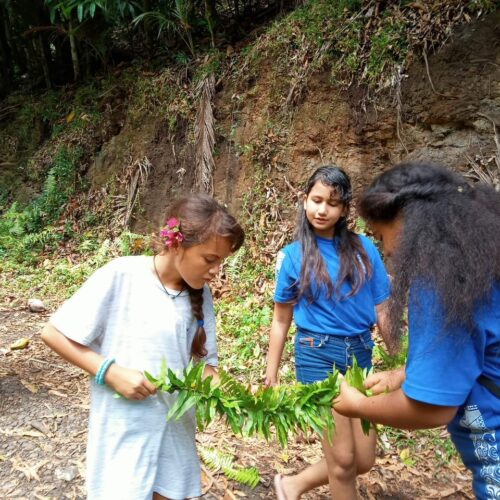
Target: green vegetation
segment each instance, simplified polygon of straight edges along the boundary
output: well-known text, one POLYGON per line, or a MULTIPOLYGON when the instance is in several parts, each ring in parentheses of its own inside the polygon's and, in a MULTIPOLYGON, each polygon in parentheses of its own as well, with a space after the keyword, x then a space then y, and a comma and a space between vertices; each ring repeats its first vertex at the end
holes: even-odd
MULTIPOLYGON (((403 71, 408 61, 438 47, 456 23, 467 21, 496 8, 494 0, 425 1, 425 17, 418 2, 374 2, 365 2, 354 0, 313 0, 281 16, 250 45, 240 50, 238 41, 256 27, 243 20, 278 2, 226 2, 150 1, 47 0, 36 14, 27 11, 25 2, 0 1, 0 13, 5 22, 0 28, 0 62, 6 70, 0 79, 0 156, 6 162, 0 185, 0 290, 7 303, 36 294, 52 307, 71 295, 92 272, 116 256, 145 253, 149 238, 123 229, 116 221, 114 198, 126 192, 119 172, 111 172, 101 193, 91 190, 85 175, 96 154, 124 123, 133 128, 158 119, 165 120, 168 135, 183 132, 189 142, 197 107, 197 84, 209 75, 215 75, 231 98, 235 117, 248 97, 264 95, 271 104, 258 137, 238 145, 236 118, 232 119, 227 136, 235 150, 253 169, 253 185, 246 191, 240 215, 248 235, 245 247, 225 263, 216 301, 220 360, 225 371, 248 384, 260 384, 264 375, 273 303, 274 262, 278 250, 292 239, 296 194, 284 185, 281 155, 289 137, 291 110, 300 102, 312 74, 324 73, 342 89, 357 84, 376 90, 392 84, 395 71, 403 71), (435 35, 433 47, 426 47, 427 34, 435 35), (445 18, 450 22, 438 31, 445 18)), ((409 466, 418 462, 418 455, 430 441, 439 461, 450 461, 456 454, 448 438, 439 431, 402 432, 386 428, 382 431, 409 466)), ((283 395, 294 381, 292 330, 285 348, 280 372, 283 388, 272 394, 283 395)), ((405 347, 400 355, 390 356, 378 342, 373 353, 377 370, 399 367, 407 360, 405 347)), ((257 433, 264 423, 257 416, 248 426, 257 433)), ((355 222, 359 232, 366 232, 366 226, 360 218, 355 222)), ((277 424, 278 435, 285 442, 284 428, 277 424)), ((286 8, 295 2, 279 2, 286 8)))
POLYGON ((261 479, 259 471, 254 467, 250 467, 244 468, 234 463, 234 456, 226 453, 221 452, 213 448, 207 448, 202 446, 198 446, 198 451, 203 461, 209 468, 215 472, 222 471, 225 475, 225 476, 242 484, 248 485, 249 487, 254 488, 260 483, 261 479))
POLYGON ((77 148, 72 152, 63 147, 57 154, 45 180, 42 194, 23 210, 19 210, 16 202, 0 217, 0 255, 10 252, 12 257, 20 261, 31 261, 36 258, 37 253, 53 245, 58 245, 70 230, 69 226, 58 231, 52 226, 59 218, 76 189, 76 176, 75 167, 82 152, 77 148))
POLYGON ((215 48, 216 44, 237 37, 241 38, 253 29, 250 19, 261 14, 278 14, 294 5, 291 1, 258 1, 235 0, 218 2, 207 0, 203 2, 188 0, 48 0, 38 2, 32 7, 29 2, 5 0, 0 3, 0 63, 5 70, 0 76, 0 98, 21 87, 39 88, 44 87, 48 89, 88 78, 97 72, 107 71, 111 65, 138 58, 149 61, 159 58, 170 61, 188 63, 207 48, 215 48))
POLYGON ((384 370, 391 370, 406 365, 408 345, 408 335, 404 335, 399 353, 393 355, 389 354, 380 341, 376 343, 373 353, 374 364, 379 371, 384 370))
POLYGON ((496 9, 495 2, 488 0, 463 0, 451 3, 438 0, 425 3, 392 1, 375 4, 353 0, 311 0, 285 17, 275 22, 272 27, 249 48, 244 55, 245 79, 241 74, 235 75, 235 82, 244 83, 268 71, 268 64, 273 66, 273 78, 268 82, 273 101, 278 103, 277 108, 283 107, 285 111, 299 100, 312 74, 319 72, 330 72, 332 81, 342 88, 364 84, 375 90, 395 85, 397 73, 403 72, 410 60, 421 57, 428 45, 435 49, 445 42, 449 31, 457 24, 468 22, 473 18, 496 9), (446 27, 442 26, 443 18, 447 18, 446 27))
MULTIPOLYGON (((272 430, 282 447, 287 447, 290 435, 301 431, 306 435, 314 431, 320 436, 327 435, 329 440, 333 439, 334 422, 331 410, 332 401, 339 395, 340 381, 336 370, 324 380, 307 385, 300 384, 265 387, 261 385, 253 393, 247 385, 239 382, 223 370, 219 370, 220 381, 214 384, 211 376, 204 379, 203 375, 205 367, 204 363, 190 366, 183 371, 182 375, 174 373, 164 362, 159 376, 155 377, 145 371, 146 376, 160 391, 169 393, 178 392, 178 396, 167 416, 167 420, 180 418, 191 408, 196 407, 198 427, 203 429, 218 416, 224 418, 227 424, 236 435, 250 436, 258 435, 268 440, 273 437, 272 430)), ((346 372, 346 378, 354 382, 356 386, 361 387, 367 372, 355 365, 346 372)), ((369 432, 369 423, 363 426, 365 432, 369 432)))
POLYGON ((15 298, 18 302, 36 295, 44 300, 48 305, 52 304, 57 305, 74 293, 92 273, 113 258, 123 255, 132 255, 144 252, 144 248, 148 246, 147 239, 142 235, 136 235, 125 231, 112 240, 108 239, 103 240, 98 236, 98 232, 88 232, 83 238, 79 245, 74 247, 71 255, 61 255, 57 252, 47 253, 28 252, 22 249, 23 239, 17 248, 11 249, 4 254, 0 266, 0 300, 15 298))

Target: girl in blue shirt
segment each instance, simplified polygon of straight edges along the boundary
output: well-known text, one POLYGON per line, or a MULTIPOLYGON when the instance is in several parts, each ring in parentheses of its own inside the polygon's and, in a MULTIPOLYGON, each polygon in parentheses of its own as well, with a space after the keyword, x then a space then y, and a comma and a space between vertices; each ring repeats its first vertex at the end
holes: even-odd
MULTIPOLYGON (((384 304, 390 294, 390 283, 378 251, 369 239, 349 231, 346 220, 352 196, 350 180, 342 169, 332 166, 318 168, 309 180, 301 203, 295 241, 278 254, 274 313, 270 336, 266 385, 277 384, 279 365, 287 335, 293 318, 297 327, 295 342, 295 359, 297 379, 306 384, 324 379, 335 367, 344 373, 355 356, 361 367, 370 367, 373 344, 371 329, 377 321, 383 334, 384 304)), ((372 467, 375 457, 375 432, 365 437, 359 421, 344 417, 334 412, 336 427, 332 445, 325 439, 323 443, 325 459, 294 476, 275 476, 275 488, 279 500, 292 500, 300 498, 301 494, 317 486, 328 483, 336 499, 356 499, 356 475, 367 471, 372 467)))
POLYGON ((406 369, 372 375, 365 383, 378 395, 367 398, 344 382, 335 408, 339 413, 405 429, 429 428, 447 424, 453 441, 473 476, 473 489, 478 499, 500 499, 500 193, 491 187, 479 184, 471 187, 461 175, 433 165, 408 164, 397 166, 378 177, 363 195, 359 209, 383 244, 385 255, 393 260, 394 279, 388 314, 394 326, 392 337, 396 337, 404 308, 408 306, 409 338, 409 352, 406 369))

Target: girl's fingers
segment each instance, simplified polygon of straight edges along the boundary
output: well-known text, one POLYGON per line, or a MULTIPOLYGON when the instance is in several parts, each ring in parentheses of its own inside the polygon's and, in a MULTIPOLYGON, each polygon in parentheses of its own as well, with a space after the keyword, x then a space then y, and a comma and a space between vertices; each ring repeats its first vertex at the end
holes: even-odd
POLYGON ((277 380, 269 379, 271 378, 266 378, 264 381, 263 385, 267 388, 269 387, 278 385, 277 382, 277 380))
POLYGON ((147 395, 151 395, 156 394, 157 390, 157 389, 149 380, 145 379, 144 380, 143 385, 148 392, 149 394, 147 395))
POLYGON ((145 399, 150 396, 150 394, 148 390, 144 387, 142 386, 140 386, 136 388, 134 392, 134 395, 137 396, 137 399, 145 399))
POLYGON ((387 386, 383 386, 385 385, 378 383, 370 387, 371 390, 373 395, 376 395, 387 391, 387 386))
POLYGON ((376 373, 378 374, 373 374, 367 377, 364 383, 365 388, 370 389, 374 387, 376 385, 382 380, 380 373, 376 373))

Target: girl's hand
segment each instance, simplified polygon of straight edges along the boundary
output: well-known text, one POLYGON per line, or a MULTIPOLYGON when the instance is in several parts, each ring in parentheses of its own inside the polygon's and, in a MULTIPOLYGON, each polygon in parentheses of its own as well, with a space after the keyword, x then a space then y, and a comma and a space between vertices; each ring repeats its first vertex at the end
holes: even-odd
POLYGON ((266 388, 269 387, 278 385, 278 383, 277 374, 270 373, 266 372, 265 380, 264 381, 264 385, 266 388))
POLYGON ((106 384, 112 388, 118 393, 127 399, 134 400, 143 400, 156 393, 157 391, 156 387, 146 379, 144 375, 139 371, 122 367, 116 364, 112 364, 106 373, 105 378, 106 384))
POLYGON ((204 371, 203 377, 204 379, 208 377, 208 376, 212 376, 211 386, 213 387, 219 385, 220 383, 220 377, 218 373, 218 371, 216 367, 210 365, 206 365, 204 371))
POLYGON ((405 380, 405 369, 403 367, 398 369, 372 374, 365 381, 364 386, 372 391, 374 396, 385 392, 391 392, 400 388, 405 380))
POLYGON ((356 418, 362 416, 358 413, 360 405, 366 398, 362 393, 348 384, 342 376, 341 380, 340 391, 338 398, 334 400, 333 405, 334 410, 342 415, 353 418, 356 418))

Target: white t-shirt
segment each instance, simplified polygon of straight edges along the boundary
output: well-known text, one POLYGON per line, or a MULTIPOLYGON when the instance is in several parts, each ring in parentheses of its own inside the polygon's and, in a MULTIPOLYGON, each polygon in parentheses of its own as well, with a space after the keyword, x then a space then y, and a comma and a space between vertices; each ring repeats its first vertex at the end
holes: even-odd
MULTIPOLYGON (((115 358, 117 364, 142 371, 146 370, 155 376, 159 374, 163 358, 171 369, 180 373, 191 360, 191 345, 196 329, 196 321, 192 313, 188 291, 183 291, 175 300, 166 294, 152 268, 152 256, 135 256, 115 259, 94 273, 74 295, 59 308, 50 320, 51 324, 68 338, 87 346, 106 357, 115 358)), ((151 500, 153 491, 172 499, 200 496, 201 492, 200 467, 196 450, 194 409, 178 420, 166 422, 166 415, 176 396, 159 394, 142 401, 133 401, 115 397, 114 391, 107 386, 98 386, 92 378, 87 460, 87 490, 89 499, 151 500)), ((207 336, 206 347, 208 353, 204 360, 213 367, 217 365, 215 319, 211 294, 207 285, 203 293, 204 324, 207 336)))

